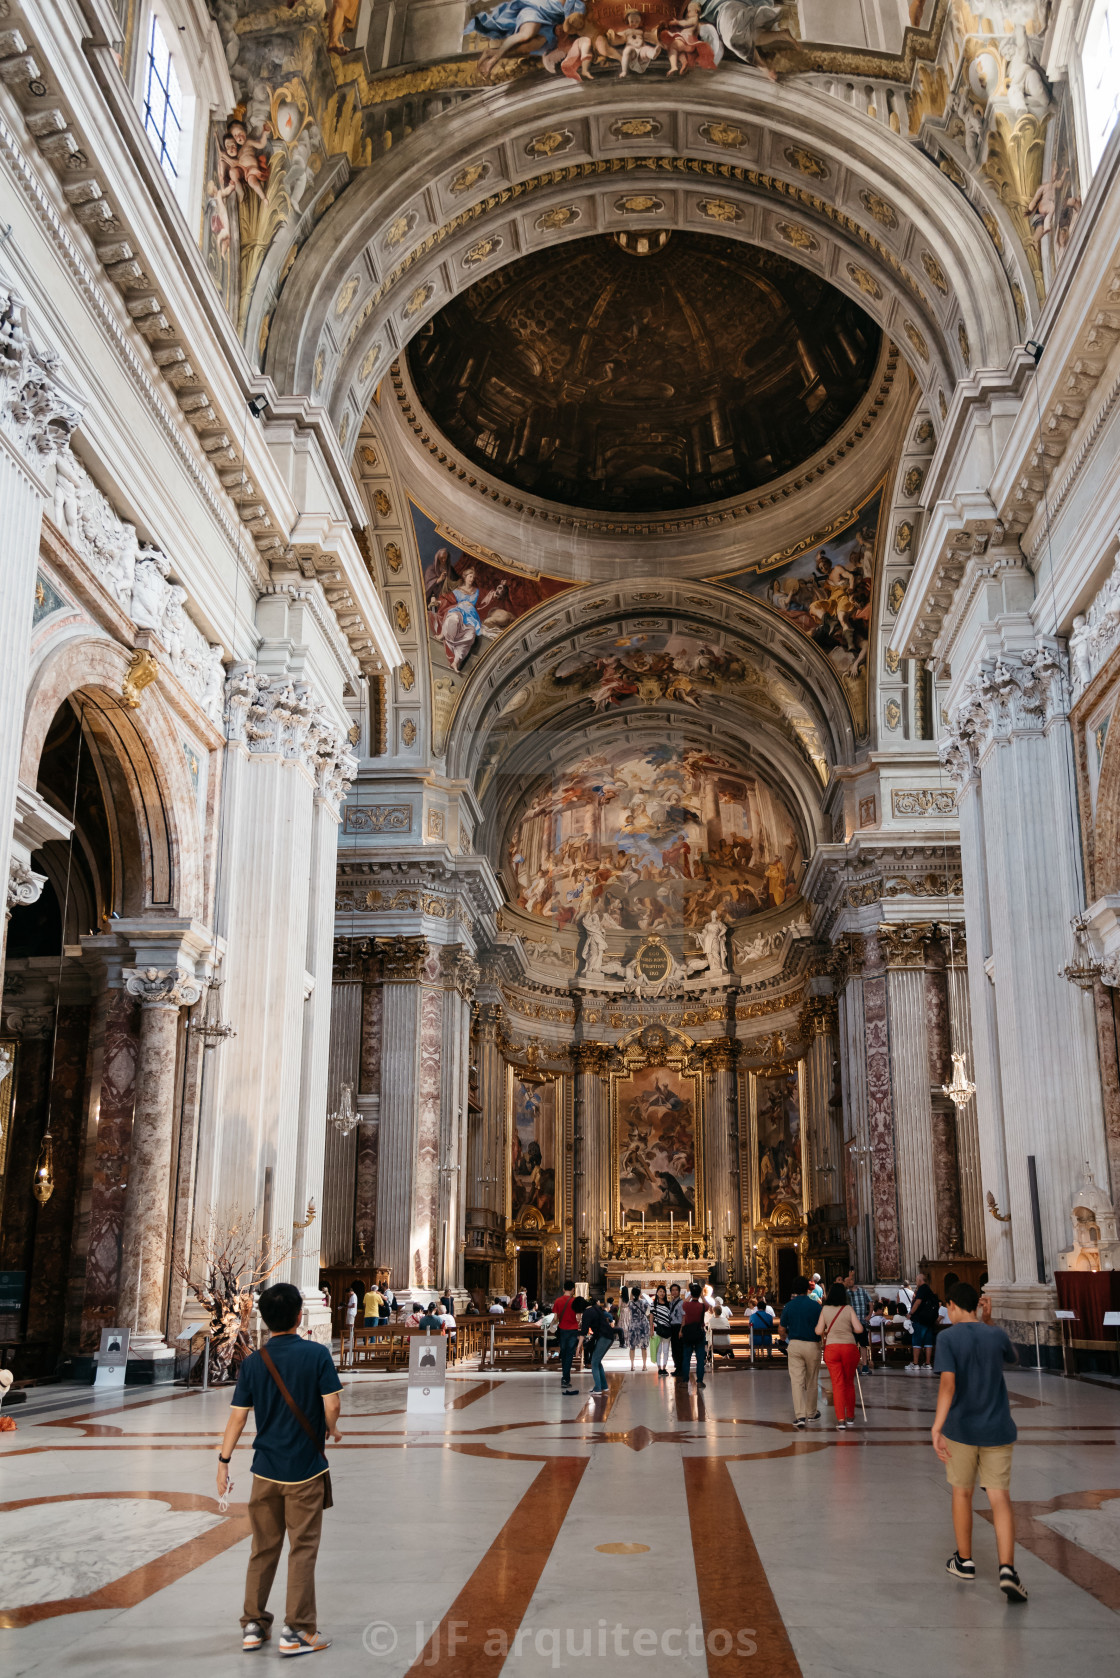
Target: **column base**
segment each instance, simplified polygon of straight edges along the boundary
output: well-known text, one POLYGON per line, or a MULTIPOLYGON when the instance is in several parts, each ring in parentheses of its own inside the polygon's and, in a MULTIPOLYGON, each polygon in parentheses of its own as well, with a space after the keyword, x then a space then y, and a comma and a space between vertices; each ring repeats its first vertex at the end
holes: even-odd
POLYGON ((304 1295, 303 1318, 300 1331, 302 1336, 316 1341, 326 1346, 330 1351, 332 1343, 332 1314, 330 1308, 323 1304, 321 1295, 317 1289, 312 1292, 304 1295))
POLYGON ((1028 1367, 1035 1367, 1035 1334, 1036 1326, 1040 1365, 1044 1368, 1062 1369, 1062 1362, 1060 1329, 1054 1314, 1058 1307, 1057 1289, 1053 1284, 1009 1284, 989 1283, 985 1290, 992 1303, 992 1321, 1005 1330, 1019 1352, 1020 1360, 1028 1367))
POLYGON ((137 1341, 130 1341, 124 1382, 127 1386, 172 1384, 175 1376, 175 1352, 161 1339, 154 1336, 146 1336, 137 1341))

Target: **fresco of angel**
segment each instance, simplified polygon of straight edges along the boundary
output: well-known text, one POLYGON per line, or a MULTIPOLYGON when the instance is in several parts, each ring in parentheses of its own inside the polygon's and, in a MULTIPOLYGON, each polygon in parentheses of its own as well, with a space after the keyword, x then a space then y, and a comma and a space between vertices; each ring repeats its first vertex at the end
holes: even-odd
POLYGON ((467 32, 474 32, 499 44, 483 52, 479 60, 479 75, 488 81, 497 62, 508 54, 516 57, 541 56, 546 68, 554 73, 559 63, 566 55, 572 41, 582 33, 586 21, 584 0, 503 0, 498 6, 473 18, 467 27, 467 32))

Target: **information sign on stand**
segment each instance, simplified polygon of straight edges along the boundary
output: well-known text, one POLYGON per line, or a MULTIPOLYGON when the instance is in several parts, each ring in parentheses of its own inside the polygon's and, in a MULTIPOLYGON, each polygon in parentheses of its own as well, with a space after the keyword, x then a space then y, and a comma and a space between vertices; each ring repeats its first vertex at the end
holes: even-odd
POLYGON ((124 1387, 130 1335, 129 1328, 102 1328, 99 1348, 95 1356, 97 1368, 94 1385, 98 1388, 124 1387))
POLYGON ((411 1334, 406 1411, 414 1413, 442 1414, 445 1407, 445 1384, 447 1343, 443 1335, 411 1334))

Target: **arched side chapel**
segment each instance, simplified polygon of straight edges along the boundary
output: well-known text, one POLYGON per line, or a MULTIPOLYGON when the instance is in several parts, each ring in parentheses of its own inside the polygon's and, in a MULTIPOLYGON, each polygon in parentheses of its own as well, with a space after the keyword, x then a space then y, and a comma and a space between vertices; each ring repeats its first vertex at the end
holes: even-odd
POLYGON ((947 0, 874 40, 813 41, 805 6, 787 7, 801 44, 773 82, 729 53, 710 75, 550 79, 524 62, 487 87, 455 28, 429 62, 371 33, 328 46, 326 18, 280 25, 245 7, 236 50, 198 7, 210 113, 196 85, 190 179, 208 182, 198 205, 164 174, 134 103, 143 43, 73 42, 12 1, 39 76, 4 79, 1 149, 16 208, 5 264, 3 461, 13 551, 4 582, 3 816, 13 831, 2 1015, 0 1268, 21 1276, 7 1335, 27 1375, 89 1358, 101 1326, 132 1329, 132 1379, 164 1380, 206 1256, 235 1229, 305 1291, 315 1332, 330 1334, 318 1289, 387 1270, 398 1295, 617 1281, 664 1267, 785 1292, 796 1263, 894 1285, 923 1264, 989 1280, 996 1313, 1024 1345, 1052 1323, 1055 1267, 1084 1165, 1115 1193, 1120 1152, 1113 989, 1110 571, 1115 557, 1107 399, 1115 359, 1116 147, 1096 147, 1062 6, 1037 9, 1038 77, 947 0), (255 166, 220 161, 235 123, 260 136, 255 166), (49 1118, 55 1189, 41 1205, 29 1195, 49 1118), (949 1098, 956 1053, 976 1094, 949 1098), (1002 73, 979 86, 973 67, 994 51, 1002 73), (23 87, 47 86, 52 127, 23 87))

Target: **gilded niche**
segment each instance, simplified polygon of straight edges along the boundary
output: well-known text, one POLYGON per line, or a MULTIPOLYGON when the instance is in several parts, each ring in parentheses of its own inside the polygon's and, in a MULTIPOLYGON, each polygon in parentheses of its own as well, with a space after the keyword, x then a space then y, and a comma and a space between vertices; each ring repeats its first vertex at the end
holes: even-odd
MULTIPOLYGON (((881 343, 880 330, 855 302, 783 255, 710 235, 676 232, 666 244, 635 255, 608 237, 595 236, 542 250, 479 279, 423 327, 406 352, 419 400, 450 442, 478 467, 523 491, 581 509, 640 514, 687 508, 743 494, 799 466, 839 431, 870 387, 881 343)), ((642 213, 655 214, 654 200, 646 198, 642 213)))

